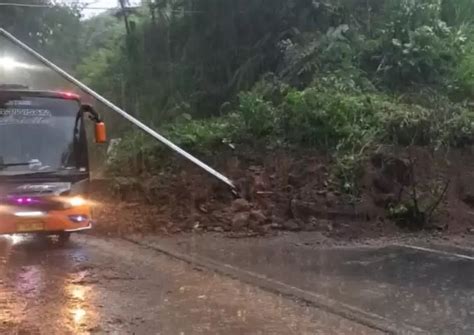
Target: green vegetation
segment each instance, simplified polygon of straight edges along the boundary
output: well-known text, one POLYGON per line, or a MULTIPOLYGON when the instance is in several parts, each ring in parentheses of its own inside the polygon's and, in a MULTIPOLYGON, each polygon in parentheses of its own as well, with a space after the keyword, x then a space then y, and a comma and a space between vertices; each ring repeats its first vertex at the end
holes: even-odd
POLYGON ((84 22, 86 46, 91 51, 78 68, 78 73, 90 83, 144 119, 158 123, 171 120, 183 112, 198 118, 220 115, 228 104, 235 110, 239 103, 239 92, 251 90, 260 79, 270 73, 286 88, 301 90, 316 84, 327 85, 320 78, 328 79, 337 91, 358 90, 362 92, 380 91, 391 96, 431 88, 460 100, 465 99, 472 85, 469 71, 472 61, 470 17, 459 14, 471 12, 474 5, 467 1, 441 0, 323 1, 295 0, 256 0, 182 1, 162 0, 134 12, 124 12, 129 28, 128 33, 122 24, 123 15, 114 21, 109 15, 103 15, 84 22))
MULTIPOLYGON (((343 188, 351 192, 357 189, 359 167, 371 150, 381 144, 404 146, 459 147, 472 144, 474 128, 474 2, 468 0, 164 0, 156 0, 138 8, 108 13, 80 22, 75 8, 60 7, 41 16, 46 27, 32 19, 35 31, 49 31, 52 38, 37 38, 32 44, 41 45, 55 42, 55 48, 43 48, 54 58, 74 62, 74 56, 65 56, 58 51, 76 55, 76 72, 86 82, 143 120, 159 128, 172 140, 198 155, 212 155, 219 150, 257 143, 266 147, 314 148, 333 155, 343 188), (68 44, 56 34, 58 27, 75 33, 67 35, 68 44)), ((127 135, 122 142, 119 158, 127 160, 145 156, 149 168, 163 161, 162 147, 140 135, 127 135)), ((14 14, 1 12, 0 19, 20 37, 32 39, 15 21, 6 21, 14 14)))
MULTIPOLYGON (((376 0, 362 1, 256 0, 182 1, 162 0, 134 12, 124 12, 129 29, 120 26, 121 21, 112 22, 110 16, 104 15, 85 22, 88 30, 101 27, 109 38, 88 46, 95 50, 79 65, 78 72, 90 84, 114 99, 146 121, 159 125, 163 132, 178 144, 199 155, 209 155, 226 147, 244 144, 263 144, 267 147, 315 148, 333 155, 336 163, 335 174, 341 178, 343 189, 354 193, 361 163, 372 149, 381 144, 430 146, 437 148, 449 146, 460 147, 473 143, 474 121, 472 105, 474 89, 474 44, 473 21, 474 5, 473 1, 437 0, 376 0)), ((130 153, 141 152, 140 157, 161 157, 159 145, 135 135, 122 141, 123 159, 130 159, 130 153)))

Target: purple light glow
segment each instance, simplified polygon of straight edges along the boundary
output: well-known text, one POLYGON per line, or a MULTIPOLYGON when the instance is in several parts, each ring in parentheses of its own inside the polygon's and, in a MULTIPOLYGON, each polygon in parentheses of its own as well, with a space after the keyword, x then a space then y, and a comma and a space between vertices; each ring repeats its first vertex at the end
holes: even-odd
POLYGON ((22 205, 27 204, 32 204, 37 202, 36 200, 30 197, 14 197, 13 200, 16 204, 22 205))

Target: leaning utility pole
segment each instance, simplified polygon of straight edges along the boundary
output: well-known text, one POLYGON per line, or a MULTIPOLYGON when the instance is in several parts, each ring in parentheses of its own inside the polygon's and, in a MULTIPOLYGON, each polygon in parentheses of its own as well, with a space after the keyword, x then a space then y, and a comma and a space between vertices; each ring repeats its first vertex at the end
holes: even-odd
POLYGON ((236 193, 236 187, 232 181, 228 178, 203 162, 181 148, 139 120, 129 114, 105 98, 59 67, 22 42, 5 30, 0 27, 0 35, 31 55, 43 64, 71 83, 80 88, 81 90, 90 95, 123 117, 130 122, 156 139, 183 157, 187 159, 219 180, 226 184, 236 193))

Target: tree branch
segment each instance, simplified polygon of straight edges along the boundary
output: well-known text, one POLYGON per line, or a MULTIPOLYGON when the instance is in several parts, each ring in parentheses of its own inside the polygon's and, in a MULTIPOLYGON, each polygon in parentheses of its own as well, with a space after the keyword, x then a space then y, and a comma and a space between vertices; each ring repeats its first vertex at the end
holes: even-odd
POLYGON ((431 221, 432 216, 437 207, 438 207, 445 196, 449 187, 450 183, 450 180, 448 179, 443 189, 438 198, 427 211, 427 222, 431 221))

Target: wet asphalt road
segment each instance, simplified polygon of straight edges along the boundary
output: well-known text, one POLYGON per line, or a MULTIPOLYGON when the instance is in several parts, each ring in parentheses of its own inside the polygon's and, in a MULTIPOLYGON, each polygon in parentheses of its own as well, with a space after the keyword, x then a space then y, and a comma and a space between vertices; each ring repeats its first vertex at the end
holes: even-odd
POLYGON ((44 239, 27 239, 16 237, 0 238, 0 334, 215 334, 378 334, 374 330, 285 297, 276 295, 223 276, 207 272, 121 240, 106 240, 85 236, 77 236, 65 247, 44 239))
POLYGON ((146 238, 146 243, 174 248, 185 254, 195 254, 242 269, 308 292, 315 293, 391 321, 400 329, 405 325, 428 334, 449 334, 470 335, 474 334, 474 245, 463 240, 464 247, 433 245, 418 241, 408 244, 401 245, 396 242, 381 243, 371 246, 354 244, 340 247, 325 247, 311 241, 311 233, 303 234, 284 234, 276 237, 263 239, 224 239, 218 235, 214 236, 208 234, 184 236, 177 238, 146 238))

